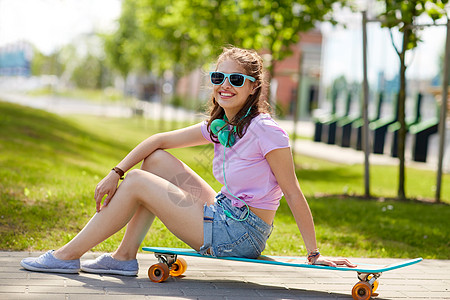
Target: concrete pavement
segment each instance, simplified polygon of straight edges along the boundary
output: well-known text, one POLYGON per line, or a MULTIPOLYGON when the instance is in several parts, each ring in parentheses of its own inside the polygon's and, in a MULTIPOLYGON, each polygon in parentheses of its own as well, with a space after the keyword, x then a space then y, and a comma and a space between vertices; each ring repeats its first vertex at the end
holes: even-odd
MULTIPOLYGON (((30 256, 37 256, 42 253, 14 252, 0 252, 0 299, 62 299, 67 300, 82 299, 220 299, 351 299, 351 289, 357 281, 356 273, 286 267, 190 257, 185 258, 189 266, 183 277, 169 278, 166 282, 159 284, 151 282, 147 276, 147 269, 158 260, 151 254, 144 253, 138 255, 140 270, 137 277, 110 276, 83 273, 71 275, 42 273, 25 271, 19 263, 22 258, 30 256)), ((377 299, 450 299, 450 260, 425 260, 418 264, 400 269, 387 272, 381 276, 377 299)), ((352 258, 353 262, 385 264, 402 261, 400 259, 372 259, 352 258)), ((82 259, 91 259, 101 254, 88 252, 82 259)))

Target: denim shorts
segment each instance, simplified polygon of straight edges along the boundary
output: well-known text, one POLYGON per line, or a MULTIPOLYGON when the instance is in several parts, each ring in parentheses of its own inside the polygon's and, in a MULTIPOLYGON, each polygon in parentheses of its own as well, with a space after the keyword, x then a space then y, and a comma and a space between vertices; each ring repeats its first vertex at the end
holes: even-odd
POLYGON ((227 210, 237 220, 244 219, 247 214, 247 207, 244 206, 240 208, 232 206, 231 201, 221 193, 219 193, 214 204, 209 206, 205 204, 204 211, 204 244, 200 249, 199 253, 206 256, 223 257, 232 257, 255 258, 259 256, 265 248, 266 242, 272 232, 273 226, 268 224, 261 219, 250 210, 248 217, 245 221, 238 221, 227 216, 223 210, 227 210))

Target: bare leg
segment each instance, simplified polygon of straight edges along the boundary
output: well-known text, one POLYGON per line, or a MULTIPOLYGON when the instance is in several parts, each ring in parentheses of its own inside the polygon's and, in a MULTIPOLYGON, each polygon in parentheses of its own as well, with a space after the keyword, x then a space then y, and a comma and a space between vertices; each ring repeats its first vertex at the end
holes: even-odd
MULTIPOLYGON (((157 151, 145 159, 140 169, 154 174, 167 180, 176 185, 188 193, 190 187, 197 186, 202 190, 207 190, 211 189, 207 183, 190 168, 175 157, 164 151, 157 151), (192 182, 194 184, 186 184, 192 182)), ((122 260, 130 260, 136 258, 137 253, 141 244, 153 221, 155 216, 148 210, 144 206, 140 206, 135 214, 128 224, 125 234, 118 249, 112 255, 115 259, 122 260)))
POLYGON ((192 247, 198 250, 203 243, 203 203, 211 204, 215 194, 214 190, 196 174, 173 156, 164 151, 159 150, 150 156, 149 161, 160 165, 164 164, 167 171, 167 177, 172 177, 175 183, 180 183, 180 179, 184 179, 181 183, 189 182, 188 186, 195 190, 186 191, 166 179, 142 170, 136 170, 130 171, 126 178, 119 187, 110 203, 94 216, 80 233, 70 242, 54 253, 57 258, 64 259, 73 259, 78 258, 87 251, 119 230, 133 218, 124 240, 119 248, 117 253, 124 253, 122 257, 118 254, 119 258, 127 259, 135 254, 155 214, 167 226, 169 230, 192 247))
POLYGON ((112 255, 113 258, 120 260, 128 260, 135 259, 140 246, 145 237, 155 218, 154 214, 141 205, 136 212, 128 224, 125 234, 118 248, 112 255))

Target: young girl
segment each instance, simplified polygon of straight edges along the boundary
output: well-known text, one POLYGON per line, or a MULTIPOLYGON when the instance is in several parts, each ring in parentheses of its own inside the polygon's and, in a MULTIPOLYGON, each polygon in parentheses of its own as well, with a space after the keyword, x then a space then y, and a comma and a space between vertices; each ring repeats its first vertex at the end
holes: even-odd
POLYGON ((209 120, 183 129, 152 135, 135 148, 96 186, 95 195, 97 213, 74 239, 58 250, 51 250, 37 258, 22 259, 21 265, 26 269, 35 271, 69 273, 86 272, 125 275, 134 275, 138 274, 137 252, 155 217, 159 218, 173 234, 203 255, 220 256, 233 256, 255 258, 261 254, 272 231, 273 220, 283 194, 293 214, 306 246, 309 264, 340 265, 355 266, 345 259, 325 259, 321 257, 317 245, 312 216, 295 174, 288 136, 284 130, 270 117, 264 91, 269 88, 263 77, 263 61, 256 52, 237 48, 226 48, 219 57, 215 71, 209 74, 213 87, 209 120), (214 142, 213 172, 216 179, 224 185, 218 194, 190 168, 164 149, 196 146, 214 142), (80 256, 121 229, 126 225, 127 229, 120 245, 114 253, 102 255, 95 260, 80 262, 80 256), (118 188, 118 182, 127 170, 142 161, 141 170, 131 170, 118 188), (102 200, 107 195, 102 205, 102 200))

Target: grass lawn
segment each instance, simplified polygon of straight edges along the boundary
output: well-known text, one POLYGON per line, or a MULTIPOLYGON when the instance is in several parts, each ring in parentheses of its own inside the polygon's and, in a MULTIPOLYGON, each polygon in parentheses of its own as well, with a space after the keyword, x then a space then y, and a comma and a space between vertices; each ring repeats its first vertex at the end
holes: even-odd
MULTIPOLYGON (((148 136, 158 131, 156 122, 142 119, 114 119, 101 117, 74 116, 70 118, 64 118, 42 111, 0 102, 0 250, 39 250, 54 249, 69 241, 86 223, 95 211, 93 192, 96 185, 135 145, 148 136)), ((444 175, 442 198, 447 204, 432 204, 386 200, 363 200, 351 195, 361 194, 363 190, 363 166, 350 166, 325 162, 310 158, 299 156, 297 160, 300 164, 297 173, 301 186, 309 201, 315 220, 319 246, 325 255, 357 257, 416 257, 450 259, 450 175, 444 175), (326 196, 322 194, 346 194, 348 197, 326 196)), ((264 254, 295 255, 305 255, 302 239, 286 203, 283 199, 275 221, 275 227, 264 254)), ((188 164, 217 190, 221 187, 214 179, 211 172, 212 147, 209 145, 187 149, 178 149, 170 151, 188 164)), ((434 193, 435 173, 421 170, 407 169, 407 195, 413 198, 432 198, 434 193)), ((393 197, 396 193, 397 167, 373 167, 371 169, 371 184, 373 194, 379 197, 393 197)), ((144 241, 145 245, 177 247, 186 246, 169 232, 160 221, 156 221, 144 241)), ((124 230, 94 248, 95 251, 111 251, 118 246, 124 230)))

